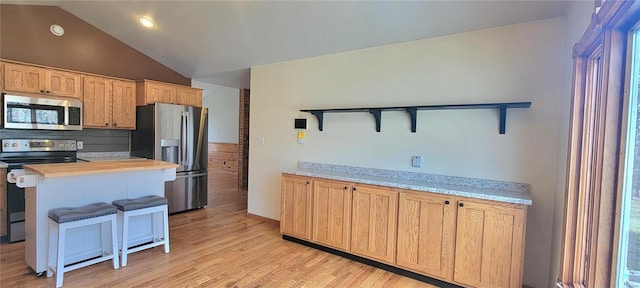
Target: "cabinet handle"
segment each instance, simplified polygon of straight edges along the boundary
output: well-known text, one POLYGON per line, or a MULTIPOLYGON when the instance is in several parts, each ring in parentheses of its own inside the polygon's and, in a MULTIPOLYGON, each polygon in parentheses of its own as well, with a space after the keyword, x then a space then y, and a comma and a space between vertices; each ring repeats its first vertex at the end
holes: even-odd
POLYGON ((306 184, 311 184, 311 182, 310 181, 306 181, 306 184))
POLYGON ((446 200, 444 203, 447 205, 451 204, 450 203, 450 201, 446 200))
POLYGON ((464 203, 460 202, 459 205, 459 207, 464 207, 464 203))

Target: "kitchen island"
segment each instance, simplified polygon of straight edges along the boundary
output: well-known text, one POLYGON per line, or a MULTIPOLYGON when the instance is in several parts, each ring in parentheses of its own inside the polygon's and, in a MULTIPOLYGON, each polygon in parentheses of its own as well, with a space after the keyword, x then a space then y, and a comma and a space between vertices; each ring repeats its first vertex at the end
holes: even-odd
MULTIPOLYGON (((174 181, 177 164, 152 160, 124 160, 124 161, 90 162, 26 165, 24 174, 18 175, 13 179, 19 187, 25 188, 25 261, 37 273, 46 272, 48 249, 48 210, 56 208, 81 206, 98 202, 110 203, 115 200, 153 195, 164 196, 164 181, 174 181)), ((69 230, 65 248, 67 252, 65 263, 71 263, 100 255, 100 229, 98 225, 69 230)), ((149 215, 136 217, 131 222, 130 245, 142 244, 151 240, 153 231, 149 215)))

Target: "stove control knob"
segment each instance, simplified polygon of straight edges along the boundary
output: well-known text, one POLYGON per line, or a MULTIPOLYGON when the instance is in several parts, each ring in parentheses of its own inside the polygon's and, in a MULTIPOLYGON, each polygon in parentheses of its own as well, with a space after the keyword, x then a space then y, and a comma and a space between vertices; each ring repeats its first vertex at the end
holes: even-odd
POLYGON ((11 146, 15 148, 19 147, 18 146, 18 143, 14 143, 16 142, 12 143, 12 145, 11 146))

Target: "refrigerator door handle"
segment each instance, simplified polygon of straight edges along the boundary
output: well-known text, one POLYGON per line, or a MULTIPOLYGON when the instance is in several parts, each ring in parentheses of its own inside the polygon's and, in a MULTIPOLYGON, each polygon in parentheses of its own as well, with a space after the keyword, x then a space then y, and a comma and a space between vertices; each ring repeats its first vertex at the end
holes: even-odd
POLYGON ((203 176, 207 176, 209 174, 206 172, 202 172, 204 173, 190 174, 180 175, 176 175, 176 179, 186 178, 190 178, 203 176))
POLYGON ((181 160, 180 165, 184 166, 187 165, 188 161, 188 141, 187 143, 188 137, 187 138, 188 128, 188 115, 186 112, 182 112, 181 117, 181 145, 182 149, 181 150, 181 160))

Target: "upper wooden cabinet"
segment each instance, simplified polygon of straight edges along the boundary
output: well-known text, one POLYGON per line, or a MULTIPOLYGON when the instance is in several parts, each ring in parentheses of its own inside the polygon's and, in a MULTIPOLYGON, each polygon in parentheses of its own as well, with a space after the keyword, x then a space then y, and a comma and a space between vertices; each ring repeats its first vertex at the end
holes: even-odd
POLYGON ((195 88, 167 83, 148 80, 137 81, 137 105, 139 106, 156 103, 163 103, 202 107, 202 89, 195 88))
POLYGON ((313 187, 313 211, 312 216, 313 220, 312 227, 312 239, 314 242, 345 251, 349 251, 351 228, 351 209, 352 201, 351 186, 349 183, 320 179, 315 179, 313 187))
POLYGON ((291 236, 306 240, 311 240, 312 194, 312 178, 287 175, 283 175, 281 179, 281 206, 280 225, 281 233, 291 236))
POLYGON ((351 251, 356 254, 383 262, 393 264, 395 263, 398 192, 392 189, 369 185, 355 185, 352 189, 353 206, 352 206, 351 251))
POLYGON ((196 89, 188 87, 177 87, 177 104, 189 106, 202 107, 202 89, 196 89))
POLYGON ((8 91, 30 93, 63 97, 82 98, 81 79, 81 74, 52 69, 47 69, 39 67, 10 63, 4 63, 4 71, 3 75, 4 81, 4 91, 8 91))
POLYGON ((455 202, 453 197, 448 195, 441 195, 423 192, 414 192, 407 191, 399 193, 397 252, 397 265, 406 269, 447 281, 451 279, 453 271, 455 244, 455 202))
POLYGON ((93 128, 122 129, 135 129, 135 82, 115 80, 106 78, 89 76, 83 76, 84 85, 83 112, 83 126, 93 128))
POLYGON ((526 205, 504 204, 495 202, 461 198, 457 202, 457 212, 454 281, 464 286, 479 287, 522 287, 522 278, 524 251, 524 242, 526 211, 526 205))
POLYGON ((113 81, 112 98, 112 122, 114 128, 127 129, 136 129, 136 84, 132 81, 125 81, 115 80, 113 81))
POLYGON ((49 95, 78 98, 78 99, 82 97, 81 81, 81 74, 73 73, 62 71, 46 69, 45 72, 45 76, 46 94, 49 95))

